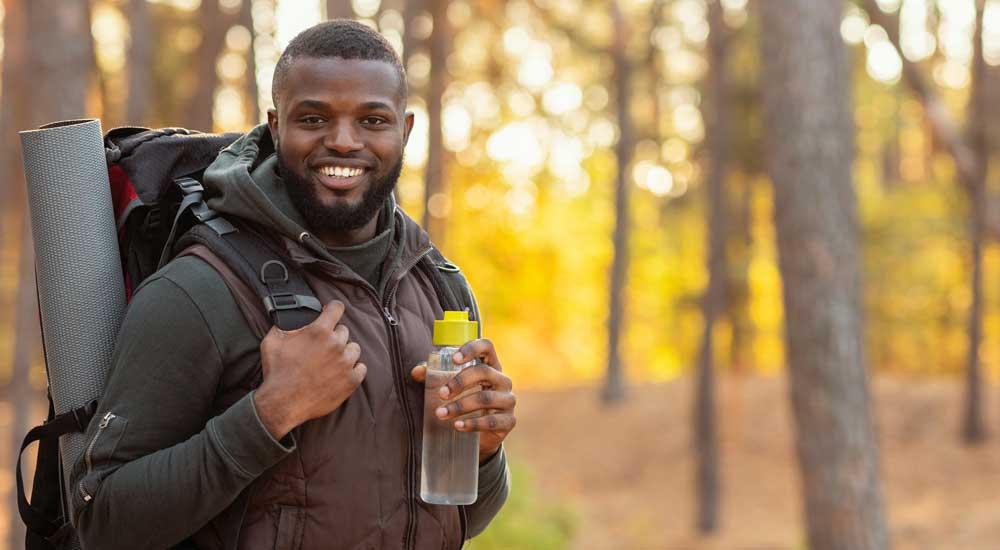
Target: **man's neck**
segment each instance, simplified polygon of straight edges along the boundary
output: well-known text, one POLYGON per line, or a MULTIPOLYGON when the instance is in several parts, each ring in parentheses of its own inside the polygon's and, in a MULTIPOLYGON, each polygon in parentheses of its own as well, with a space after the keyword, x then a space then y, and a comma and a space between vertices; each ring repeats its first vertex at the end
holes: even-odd
POLYGON ((344 232, 337 232, 319 233, 318 236, 326 246, 332 248, 353 246, 367 242, 375 237, 379 219, 381 212, 379 212, 368 222, 360 228, 344 232))

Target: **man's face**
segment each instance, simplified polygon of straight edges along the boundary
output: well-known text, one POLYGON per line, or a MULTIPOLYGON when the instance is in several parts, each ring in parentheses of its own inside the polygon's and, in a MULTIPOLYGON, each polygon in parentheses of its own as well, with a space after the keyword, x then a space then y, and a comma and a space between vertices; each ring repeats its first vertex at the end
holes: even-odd
POLYGON ((403 151, 413 124, 413 114, 405 112, 400 77, 393 65, 383 61, 334 58, 299 58, 290 65, 277 109, 268 111, 268 124, 278 152, 279 165, 291 199, 313 231, 334 233, 354 230, 365 225, 375 216, 394 187, 402 166, 403 151))

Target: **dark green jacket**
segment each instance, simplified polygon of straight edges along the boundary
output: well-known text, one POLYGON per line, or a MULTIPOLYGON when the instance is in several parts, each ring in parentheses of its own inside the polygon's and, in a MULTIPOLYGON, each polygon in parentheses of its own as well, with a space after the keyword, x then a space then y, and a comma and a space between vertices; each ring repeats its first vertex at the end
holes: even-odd
POLYGON ((72 474, 74 522, 86 550, 167 548, 178 544, 206 548, 398 548, 452 548, 483 530, 505 502, 509 481, 503 450, 481 467, 477 504, 462 507, 426 505, 419 500, 413 476, 419 469, 423 388, 408 377, 409 369, 429 354, 432 320, 442 312, 427 275, 413 267, 430 246, 426 234, 397 208, 394 213, 393 242, 383 266, 380 288, 376 288, 338 261, 307 231, 275 174, 275 157, 257 158, 270 144, 266 126, 259 126, 225 150, 206 172, 205 184, 210 206, 229 217, 238 217, 268 229, 302 270, 322 303, 337 298, 349 305, 342 321, 362 348, 362 361, 370 368, 364 384, 333 413, 299 426, 282 441, 275 441, 263 426, 253 405, 253 390, 260 377, 259 332, 251 327, 219 272, 195 256, 177 258, 145 282, 133 298, 120 330, 109 380, 98 411, 86 434, 91 443, 72 474))

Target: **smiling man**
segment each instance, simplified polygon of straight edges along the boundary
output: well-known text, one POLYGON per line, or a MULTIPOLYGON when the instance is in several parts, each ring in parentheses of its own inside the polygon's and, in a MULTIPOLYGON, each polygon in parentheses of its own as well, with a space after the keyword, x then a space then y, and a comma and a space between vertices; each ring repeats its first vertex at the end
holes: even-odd
POLYGON ((224 268, 196 255, 181 255, 143 283, 133 298, 120 331, 108 384, 87 436, 92 443, 72 474, 74 521, 85 549, 186 548, 217 549, 307 549, 456 548, 485 528, 507 499, 508 476, 502 442, 514 426, 514 397, 491 341, 477 339, 461 348, 455 363, 480 359, 447 386, 453 397, 474 386, 485 389, 436 411, 461 431, 480 431, 478 500, 468 507, 423 504, 417 495, 425 367, 418 366, 432 348, 431 326, 443 311, 430 276, 415 267, 433 248, 426 235, 392 200, 414 116, 405 110, 408 89, 399 59, 385 39, 362 24, 335 20, 305 30, 290 43, 277 64, 268 120, 223 151, 203 176, 209 206, 247 230, 264 237, 301 271, 324 307, 316 320, 298 330, 259 329, 226 283, 224 268), (471 411, 482 416, 454 421, 471 411))

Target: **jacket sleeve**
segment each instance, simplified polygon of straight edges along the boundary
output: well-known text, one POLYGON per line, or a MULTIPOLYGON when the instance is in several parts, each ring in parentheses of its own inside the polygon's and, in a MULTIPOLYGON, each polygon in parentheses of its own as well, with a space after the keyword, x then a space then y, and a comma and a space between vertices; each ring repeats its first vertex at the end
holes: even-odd
POLYGON ((477 499, 475 503, 465 506, 468 520, 467 533, 467 538, 471 539, 484 531, 489 524, 498 513, 506 501, 510 488, 510 476, 503 447, 501 445, 501 450, 479 467, 479 478, 477 499))
POLYGON ((186 539, 226 508, 257 476, 295 449, 292 437, 276 442, 257 417, 252 392, 213 417, 212 409, 223 368, 222 354, 201 310, 185 289, 163 274, 147 284, 135 295, 119 331, 111 373, 97 413, 87 429, 87 450, 74 466, 71 481, 72 519, 85 549, 167 548, 186 539))

